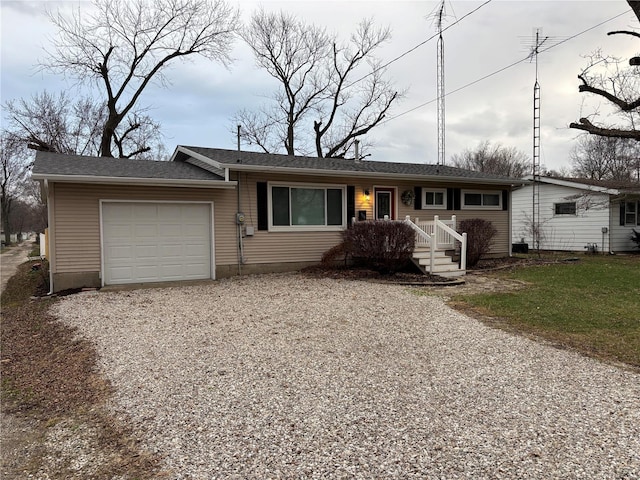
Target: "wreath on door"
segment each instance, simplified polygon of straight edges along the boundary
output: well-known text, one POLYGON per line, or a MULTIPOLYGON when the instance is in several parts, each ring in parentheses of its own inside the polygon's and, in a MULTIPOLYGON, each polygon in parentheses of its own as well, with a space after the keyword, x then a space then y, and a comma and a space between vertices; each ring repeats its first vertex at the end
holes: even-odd
POLYGON ((411 206, 413 203, 415 198, 415 194, 413 190, 405 190, 401 195, 401 200, 403 204, 407 206, 411 206))

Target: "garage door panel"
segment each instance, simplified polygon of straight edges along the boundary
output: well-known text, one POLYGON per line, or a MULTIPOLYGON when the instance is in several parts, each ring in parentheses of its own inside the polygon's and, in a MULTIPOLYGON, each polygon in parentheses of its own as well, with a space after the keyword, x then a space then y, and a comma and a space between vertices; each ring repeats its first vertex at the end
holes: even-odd
POLYGON ((122 283, 122 281, 129 279, 133 276, 133 268, 130 266, 115 266, 111 268, 110 272, 114 283, 122 283))
POLYGON ((138 220, 148 218, 146 219, 156 218, 158 214, 159 204, 149 203, 132 203, 133 212, 133 216, 138 220))
POLYGON ((103 210, 103 219, 106 221, 116 221, 120 222, 124 220, 131 220, 133 213, 133 209, 131 204, 125 203, 120 203, 116 204, 110 204, 109 210, 103 210))
POLYGON ((113 246, 108 248, 108 253, 109 257, 115 261, 122 260, 126 261, 133 256, 132 252, 133 248, 129 245, 124 245, 120 246, 113 246))
POLYGON ((139 238, 142 237, 149 237, 153 239, 158 236, 159 232, 157 223, 150 224, 149 222, 144 224, 137 224, 134 228, 134 235, 139 238))
POLYGON ((172 236, 179 237, 182 233, 182 224, 178 223, 174 223, 170 224, 163 224, 159 225, 158 230, 158 234, 164 237, 168 237, 172 236))
POLYGON ((153 282, 187 279, 198 279, 211 278, 211 247, 212 243, 211 204, 176 204, 121 202, 103 202, 103 243, 105 284, 153 282))
POLYGON ((158 256, 159 250, 157 245, 140 245, 135 247, 135 258, 140 260, 151 259, 155 261, 158 256))

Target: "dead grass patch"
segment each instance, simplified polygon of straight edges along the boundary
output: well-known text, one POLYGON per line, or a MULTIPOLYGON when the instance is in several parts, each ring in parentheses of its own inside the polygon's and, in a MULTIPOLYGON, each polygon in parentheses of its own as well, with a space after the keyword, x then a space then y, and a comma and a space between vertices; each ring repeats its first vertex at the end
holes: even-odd
POLYGON ((31 300, 31 296, 45 289, 43 272, 32 271, 30 264, 24 264, 9 282, 2 296, 1 351, 0 370, 2 381, 2 464, 3 478, 26 478, 30 475, 36 478, 66 479, 79 478, 110 479, 115 477, 144 479, 158 477, 158 459, 142 450, 137 439, 127 426, 118 421, 106 410, 105 403, 111 392, 111 385, 100 376, 96 366, 97 355, 92 345, 84 339, 78 338, 75 331, 63 325, 47 313, 52 299, 31 300))

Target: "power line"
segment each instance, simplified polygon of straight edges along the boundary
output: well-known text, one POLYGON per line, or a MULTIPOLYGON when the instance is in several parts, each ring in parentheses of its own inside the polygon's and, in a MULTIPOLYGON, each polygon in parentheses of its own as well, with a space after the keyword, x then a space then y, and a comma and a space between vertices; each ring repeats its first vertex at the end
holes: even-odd
MULTIPOLYGON (((437 37, 441 33, 437 33, 428 38, 396 57, 384 64, 375 68, 370 72, 345 86, 346 89, 383 69, 408 55, 427 43, 437 37)), ((469 12, 442 30, 444 32, 456 25, 466 18, 491 2, 493 0, 486 0, 484 3, 469 12)))
MULTIPOLYGON (((513 67, 530 60, 531 56, 527 54, 527 56, 508 65, 455 89, 446 93, 445 92, 445 97, 458 92, 489 78, 499 74, 513 67)), ((586 33, 629 13, 632 10, 627 10, 582 31, 566 38, 545 48, 540 50, 538 53, 546 52, 586 33)), ((390 117, 379 124, 384 124, 424 107, 437 101, 437 97, 396 115, 390 117)), ((487 2, 480 6, 484 6, 487 2)))

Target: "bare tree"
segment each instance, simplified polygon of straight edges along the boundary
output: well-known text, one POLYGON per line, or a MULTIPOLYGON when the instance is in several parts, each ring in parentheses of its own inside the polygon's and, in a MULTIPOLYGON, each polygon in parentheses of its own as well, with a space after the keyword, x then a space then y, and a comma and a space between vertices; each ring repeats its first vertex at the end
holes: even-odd
MULTIPOLYGON (((65 91, 57 95, 44 91, 26 99, 11 100, 4 105, 8 121, 6 133, 14 139, 25 143, 31 148, 36 150, 83 155, 99 155, 102 130, 107 114, 106 108, 88 97, 77 97, 73 99, 65 91)), ((116 129, 113 137, 118 156, 123 158, 140 157, 147 153, 162 148, 162 138, 159 125, 143 112, 135 110, 116 129)))
POLYGON ((339 48, 334 41, 332 52, 333 68, 325 102, 321 103, 317 114, 318 120, 314 120, 315 144, 317 157, 325 157, 344 156, 357 137, 364 135, 381 122, 399 94, 384 77, 384 70, 372 56, 373 52, 392 37, 389 28, 376 29, 371 20, 363 20, 351 38, 350 44, 339 48), (369 61, 371 72, 362 83, 350 81, 350 77, 357 73, 361 63, 369 61))
MULTIPOLYGON (((594 120, 599 116, 597 112, 591 115, 580 118, 578 122, 569 123, 570 128, 581 130, 597 136, 628 139, 640 141, 640 131, 638 127, 640 108, 640 77, 638 70, 640 63, 640 57, 634 57, 626 60, 602 54, 600 50, 590 56, 589 65, 577 76, 580 81, 579 92, 586 93, 605 99, 617 114, 615 120, 594 120)), ((611 31, 607 35, 627 35, 640 40, 639 31, 611 31)), ((632 0, 627 1, 640 22, 640 2, 632 0)))
POLYGON ((498 143, 493 146, 488 140, 480 143, 475 150, 466 149, 460 154, 454 154, 451 158, 452 164, 457 167, 471 170, 516 178, 523 178, 531 169, 531 162, 527 155, 513 147, 505 147, 498 143))
POLYGON ((4 232, 6 245, 11 243, 10 233, 12 233, 11 226, 12 209, 20 195, 20 190, 27 175, 28 171, 28 161, 26 161, 24 146, 8 137, 3 131, 0 137, 0 199, 2 219, 2 225, 4 232))
POLYGON ((43 67, 53 72, 71 76, 81 82, 95 82, 103 92, 106 117, 101 127, 100 155, 112 157, 114 142, 120 154, 122 137, 139 127, 134 115, 118 134, 118 128, 132 112, 143 92, 152 81, 165 82, 164 71, 174 60, 194 55, 200 55, 228 66, 231 47, 238 29, 239 13, 223 0, 157 0, 153 2, 142 0, 92 0, 95 10, 90 13, 79 10, 69 18, 59 13, 50 15, 58 30, 58 35, 43 67))
POLYGON ((640 147, 635 141, 613 137, 581 135, 571 153, 571 157, 574 176, 599 180, 614 180, 629 181, 633 179, 640 154, 640 147))
POLYGON ((257 65, 278 81, 279 86, 272 98, 272 103, 264 106, 258 111, 242 110, 233 119, 241 126, 242 140, 245 144, 256 145, 265 152, 275 152, 283 150, 290 155, 298 153, 313 154, 319 157, 333 157, 344 156, 356 138, 365 134, 381 122, 399 95, 384 77, 385 69, 380 67, 374 56, 375 51, 391 37, 389 29, 375 28, 371 20, 363 20, 346 44, 340 43, 336 37, 328 34, 325 29, 303 23, 295 17, 282 12, 272 14, 259 9, 243 32, 243 38, 253 50, 257 65))

